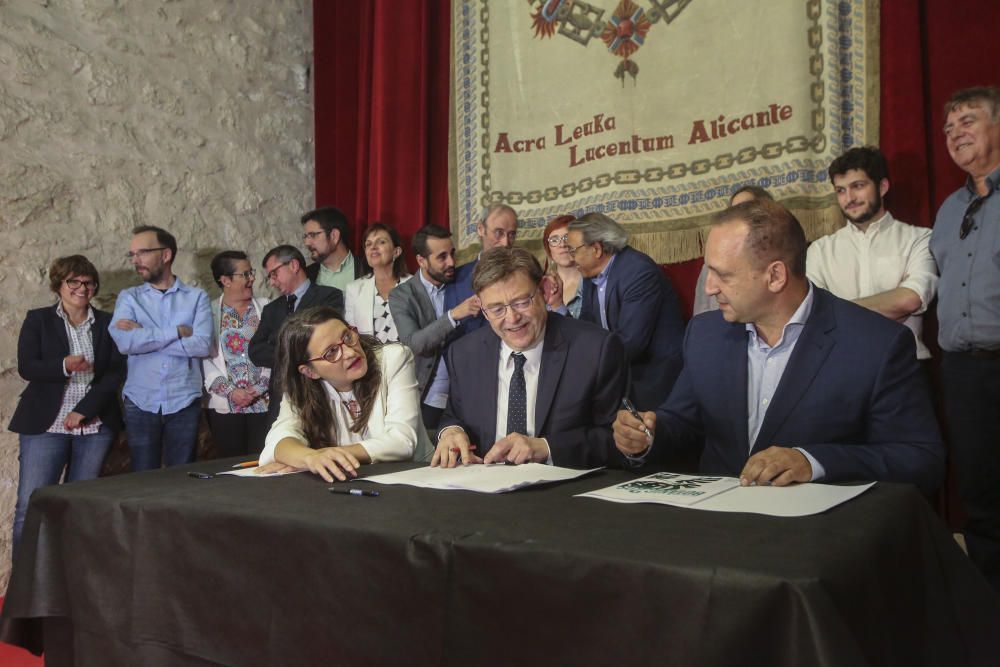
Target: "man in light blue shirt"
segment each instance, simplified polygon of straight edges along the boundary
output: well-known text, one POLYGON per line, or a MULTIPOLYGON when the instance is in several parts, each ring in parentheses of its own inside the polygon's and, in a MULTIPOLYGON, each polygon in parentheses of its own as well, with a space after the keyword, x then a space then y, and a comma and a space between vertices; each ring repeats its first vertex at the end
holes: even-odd
POLYGON ((134 228, 128 257, 144 284, 124 290, 118 296, 109 332, 123 355, 128 355, 128 375, 123 390, 124 414, 133 470, 138 471, 188 463, 194 460, 199 420, 202 388, 202 365, 199 359, 210 355, 213 317, 205 290, 186 285, 172 273, 172 264, 177 252, 176 240, 169 232, 151 225, 134 228))

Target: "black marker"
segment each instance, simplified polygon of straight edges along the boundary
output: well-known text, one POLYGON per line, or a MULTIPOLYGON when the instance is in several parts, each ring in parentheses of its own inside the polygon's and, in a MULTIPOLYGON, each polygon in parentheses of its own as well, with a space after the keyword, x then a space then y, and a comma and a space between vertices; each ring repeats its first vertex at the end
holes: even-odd
POLYGON ((210 473, 198 472, 194 471, 190 471, 186 473, 188 476, 199 479, 210 479, 214 478, 214 474, 210 473))
POLYGON ((343 489, 335 487, 330 487, 328 490, 332 493, 344 495, 360 496, 365 497, 377 497, 381 494, 377 491, 375 491, 356 489, 343 489))

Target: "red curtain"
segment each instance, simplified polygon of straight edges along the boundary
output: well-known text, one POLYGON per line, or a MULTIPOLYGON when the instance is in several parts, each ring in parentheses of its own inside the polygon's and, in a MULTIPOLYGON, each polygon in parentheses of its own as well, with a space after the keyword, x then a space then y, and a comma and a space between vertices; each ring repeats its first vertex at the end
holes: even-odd
MULTIPOLYGON (((314 1, 316 204, 340 206, 359 229, 372 220, 394 223, 407 241, 414 231, 427 222, 448 225, 448 157, 450 0, 356 0, 352 2, 314 1)), ((942 139, 943 103, 954 90, 976 84, 998 84, 1000 4, 997 0, 883 0, 881 7, 881 147, 889 159, 892 188, 887 202, 895 215, 906 222, 929 226, 941 201, 962 182, 963 175, 951 162, 942 139)), ((689 315, 701 259, 665 267, 689 315)))
POLYGON ((313 3, 315 107, 316 205, 338 205, 355 225, 354 245, 358 246, 358 232, 371 222, 380 221, 395 225, 407 244, 414 231, 430 221, 448 227, 448 132, 450 0, 355 0, 351 2, 317 0, 313 3))

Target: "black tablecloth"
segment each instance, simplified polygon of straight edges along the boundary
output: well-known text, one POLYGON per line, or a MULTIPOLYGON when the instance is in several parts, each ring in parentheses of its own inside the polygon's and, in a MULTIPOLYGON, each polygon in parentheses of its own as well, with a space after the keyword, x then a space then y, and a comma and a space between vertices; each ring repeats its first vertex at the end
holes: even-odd
MULTIPOLYGON (((186 470, 222 470, 228 462, 207 462, 181 468, 121 476, 42 489, 32 499, 3 612, 2 638, 39 652, 43 636, 47 660, 80 664, 380 665, 552 663, 556 664, 801 665, 932 665, 999 664, 995 636, 1000 626, 1000 602, 915 489, 882 483, 856 499, 823 514, 797 519, 641 505, 623 505, 571 496, 631 478, 630 473, 604 471, 573 482, 498 495, 381 485, 379 498, 333 495, 322 480, 309 474, 254 480, 225 477, 199 481, 186 475, 186 470)), ((392 472, 409 466, 386 463, 365 472, 392 472)))

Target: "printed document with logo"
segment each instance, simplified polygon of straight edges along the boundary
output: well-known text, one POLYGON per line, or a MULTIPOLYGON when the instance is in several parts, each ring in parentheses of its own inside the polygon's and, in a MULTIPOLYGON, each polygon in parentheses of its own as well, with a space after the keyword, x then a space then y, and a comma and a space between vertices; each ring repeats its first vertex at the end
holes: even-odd
POLYGON ((874 483, 855 486, 837 486, 818 483, 797 484, 783 487, 771 486, 756 486, 740 487, 738 479, 729 477, 679 474, 663 472, 576 496, 593 498, 620 503, 647 503, 662 504, 714 511, 755 513, 776 516, 805 516, 822 512, 853 498, 870 488, 874 483))

